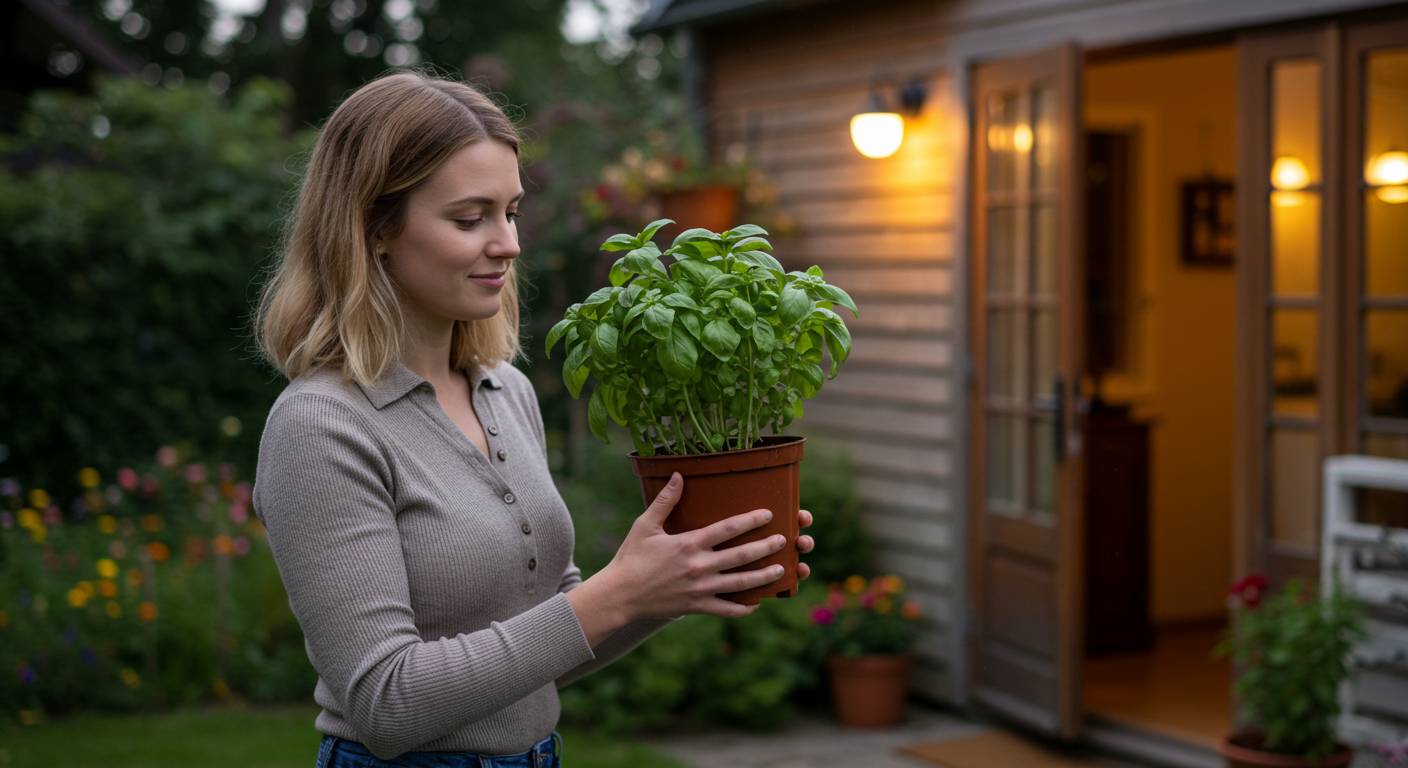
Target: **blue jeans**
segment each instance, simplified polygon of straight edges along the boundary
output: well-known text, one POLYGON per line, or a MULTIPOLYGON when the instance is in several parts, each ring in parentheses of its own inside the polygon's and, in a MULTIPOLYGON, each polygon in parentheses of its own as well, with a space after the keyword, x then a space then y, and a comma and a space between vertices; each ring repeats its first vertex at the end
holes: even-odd
POLYGON ((315 768, 562 768, 562 737, 556 730, 526 752, 503 755, 492 755, 459 751, 437 751, 407 752, 391 760, 383 760, 375 756, 360 743, 325 734, 322 738, 315 768))

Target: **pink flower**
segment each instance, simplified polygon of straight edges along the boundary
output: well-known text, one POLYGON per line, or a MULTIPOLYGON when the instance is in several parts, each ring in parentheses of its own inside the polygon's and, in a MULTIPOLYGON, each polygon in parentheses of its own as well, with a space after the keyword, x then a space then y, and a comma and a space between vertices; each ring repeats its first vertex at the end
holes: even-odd
POLYGON ((178 455, 174 447, 170 446, 162 446, 157 450, 156 457, 158 464, 164 468, 171 468, 175 467, 179 459, 178 455))
POLYGON ((250 543, 247 537, 243 536, 236 537, 233 542, 233 549, 236 554, 240 556, 248 554, 250 547, 250 543))
POLYGON ((825 606, 816 606, 811 613, 811 620, 816 625, 827 625, 832 623, 835 618, 835 614, 831 609, 825 606))
POLYGON ((184 474, 186 481, 191 484, 199 484, 205 482, 207 476, 206 469, 203 464, 197 463, 187 464, 184 474))
POLYGON ((868 592, 860 597, 860 602, 863 607, 867 609, 871 608, 877 596, 877 595, 871 592, 868 592))
POLYGON ((160 492, 160 482, 155 476, 147 475, 142 478, 140 491, 142 496, 149 498, 155 497, 160 492))
POLYGON ((118 539, 113 539, 109 545, 109 554, 115 559, 122 559, 126 554, 126 548, 124 543, 118 539))
POLYGON ((231 504, 229 512, 230 520, 236 524, 242 524, 246 522, 248 518, 248 511, 246 505, 242 502, 237 500, 231 504))
POLYGON ((60 509, 56 506, 50 505, 44 509, 42 516, 43 520, 46 525, 53 526, 59 525, 62 519, 60 509))
POLYGON ((235 468, 233 464, 226 462, 221 462, 217 468, 217 478, 223 483, 232 481, 234 477, 235 468))
POLYGON ((248 503, 251 498, 251 485, 247 482, 242 482, 235 485, 235 492, 236 498, 248 503))
POLYGON ((117 480, 119 487, 128 492, 132 492, 138 489, 140 478, 137 472, 133 469, 124 467, 118 470, 117 475, 117 480))
POLYGON ((8 529, 13 527, 14 521, 13 515, 8 512, 0 512, 0 528, 8 529))

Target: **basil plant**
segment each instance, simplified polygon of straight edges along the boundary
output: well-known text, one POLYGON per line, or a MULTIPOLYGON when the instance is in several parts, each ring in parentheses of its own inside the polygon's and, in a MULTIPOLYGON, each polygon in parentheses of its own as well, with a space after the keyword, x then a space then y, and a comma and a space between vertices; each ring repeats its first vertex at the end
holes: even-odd
POLYGON ((851 333, 833 308, 838 304, 858 317, 858 308, 845 290, 825 282, 821 268, 787 272, 774 257, 765 229, 748 223, 720 233, 698 228, 685 230, 663 253, 652 237, 671 219, 654 221, 637 235, 615 234, 601 246, 605 252, 625 252, 610 269, 610 284, 571 306, 546 336, 548 357, 559 341, 565 342, 564 383, 574 398, 579 398, 588 379, 596 381, 588 404, 588 424, 593 434, 608 444, 608 419, 628 429, 641 456, 713 453, 756 446, 766 425, 776 435, 803 412, 803 401, 814 396, 851 353, 851 333), (829 352, 829 370, 822 371, 823 350, 829 352))

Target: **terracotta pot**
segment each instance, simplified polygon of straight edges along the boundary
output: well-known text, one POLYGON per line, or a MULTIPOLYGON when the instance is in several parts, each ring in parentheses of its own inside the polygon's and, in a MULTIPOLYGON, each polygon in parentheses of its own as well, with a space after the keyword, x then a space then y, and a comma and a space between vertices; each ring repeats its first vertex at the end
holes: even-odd
POLYGON ((673 219, 676 223, 660 230, 654 240, 666 249, 676 236, 685 229, 702 227, 719 233, 735 226, 739 208, 739 191, 735 186, 724 184, 709 184, 663 192, 656 195, 660 210, 659 217, 673 219))
POLYGON ((1219 743, 1219 751, 1225 759, 1227 768, 1345 768, 1353 762, 1354 750, 1339 744, 1338 750, 1316 762, 1304 757, 1264 751, 1260 748, 1264 738, 1262 734, 1248 731, 1239 731, 1228 735, 1219 743))
POLYGON ((713 454, 643 457, 632 451, 629 455, 634 473, 639 477, 646 505, 653 501, 676 470, 684 477, 684 493, 666 522, 665 530, 672 534, 699 529, 726 518, 761 508, 771 509, 773 517, 767 525, 748 531, 714 548, 723 549, 782 533, 788 544, 771 555, 725 572, 754 570, 774 564, 784 565, 782 578, 760 588, 718 595, 725 599, 752 606, 765 597, 794 597, 797 589, 797 550, 800 468, 805 438, 793 436, 764 436, 757 447, 713 454))
POLYGON ((855 727, 882 727, 894 725, 902 719, 913 658, 912 653, 867 655, 858 657, 832 656, 827 658, 833 704, 838 720, 844 725, 855 727))

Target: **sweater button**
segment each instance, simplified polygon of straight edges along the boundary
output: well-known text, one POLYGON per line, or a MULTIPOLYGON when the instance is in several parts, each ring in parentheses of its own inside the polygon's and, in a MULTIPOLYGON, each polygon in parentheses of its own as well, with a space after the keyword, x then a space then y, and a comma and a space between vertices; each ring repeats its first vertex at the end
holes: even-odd
POLYGON ((506 461, 506 450, 502 449, 498 449, 496 453, 497 458, 501 461, 506 461))
POLYGON ((528 566, 529 570, 536 570, 536 559, 531 557, 528 562, 528 566))
POLYGON ((503 497, 504 502, 507 504, 512 504, 515 502, 516 498, 512 492, 506 492, 503 497))
POLYGON ((527 535, 531 534, 531 527, 529 523, 525 522, 521 524, 521 529, 524 534, 527 535))
POLYGON ((487 430, 488 434, 492 436, 497 436, 499 433, 499 429, 494 425, 488 425, 487 430))

